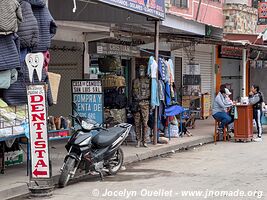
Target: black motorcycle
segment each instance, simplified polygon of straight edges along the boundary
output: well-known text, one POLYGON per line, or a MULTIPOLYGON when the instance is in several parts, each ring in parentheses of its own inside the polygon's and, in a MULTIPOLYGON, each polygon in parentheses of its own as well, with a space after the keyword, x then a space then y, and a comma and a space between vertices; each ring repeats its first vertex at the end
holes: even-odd
POLYGON ((77 107, 75 103, 73 104, 75 115, 70 115, 74 120, 76 125, 72 129, 73 133, 67 144, 65 146, 68 152, 64 160, 64 163, 61 169, 61 173, 58 184, 59 187, 64 187, 68 184, 69 179, 74 177, 77 169, 85 170, 85 174, 97 172, 100 176, 103 181, 103 171, 110 175, 115 175, 120 169, 123 163, 124 156, 121 148, 119 148, 128 135, 130 131, 132 125, 126 123, 122 123, 115 126, 107 129, 102 127, 98 125, 92 120, 84 117, 80 117, 76 109, 77 107))

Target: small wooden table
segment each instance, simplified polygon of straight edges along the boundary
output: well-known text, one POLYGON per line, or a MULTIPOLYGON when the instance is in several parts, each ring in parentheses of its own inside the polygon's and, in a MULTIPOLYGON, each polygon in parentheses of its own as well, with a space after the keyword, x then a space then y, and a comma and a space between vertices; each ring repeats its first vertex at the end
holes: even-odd
POLYGON ((252 141, 253 135, 253 109, 252 105, 237 105, 236 108, 237 106, 238 119, 235 119, 234 124, 234 137, 235 141, 240 141, 240 140, 245 142, 250 141, 252 141))

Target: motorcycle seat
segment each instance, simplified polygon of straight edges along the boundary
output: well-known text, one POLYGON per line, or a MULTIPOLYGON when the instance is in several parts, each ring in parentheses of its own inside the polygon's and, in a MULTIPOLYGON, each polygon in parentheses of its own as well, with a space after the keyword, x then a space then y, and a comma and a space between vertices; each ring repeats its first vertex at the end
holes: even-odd
POLYGON ((110 145, 119 138, 120 135, 126 130, 125 128, 117 127, 113 127, 106 130, 102 130, 92 139, 92 143, 98 147, 102 148, 110 145))

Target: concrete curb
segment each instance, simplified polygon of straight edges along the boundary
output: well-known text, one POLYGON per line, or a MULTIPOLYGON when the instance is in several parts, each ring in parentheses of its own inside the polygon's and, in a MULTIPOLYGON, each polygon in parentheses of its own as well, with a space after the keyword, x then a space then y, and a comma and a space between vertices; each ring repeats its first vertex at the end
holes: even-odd
POLYGON ((196 140, 192 141, 185 142, 180 144, 166 145, 162 147, 157 149, 149 150, 148 151, 144 153, 136 154, 136 156, 132 156, 126 157, 124 162, 125 164, 126 165, 144 160, 155 157, 170 153, 176 152, 176 151, 188 148, 190 148, 206 144, 211 143, 214 141, 213 136, 209 136, 201 138, 200 138, 196 140))
MULTIPOLYGON (((166 154, 176 152, 176 151, 188 148, 192 148, 198 146, 214 142, 213 141, 213 136, 204 136, 202 137, 192 141, 184 142, 179 144, 163 145, 162 147, 150 149, 147 151, 143 153, 139 153, 135 155, 132 155, 125 157, 124 164, 127 165, 151 158, 152 158, 166 154)), ((0 199, 13 199, 29 194, 27 183, 18 186, 12 187, 6 190, 0 191, 0 199)), ((53 178, 53 185, 57 185, 59 174, 55 174, 52 178, 53 178)), ((76 182, 84 177, 79 177, 81 178, 75 179, 75 183, 76 182)))

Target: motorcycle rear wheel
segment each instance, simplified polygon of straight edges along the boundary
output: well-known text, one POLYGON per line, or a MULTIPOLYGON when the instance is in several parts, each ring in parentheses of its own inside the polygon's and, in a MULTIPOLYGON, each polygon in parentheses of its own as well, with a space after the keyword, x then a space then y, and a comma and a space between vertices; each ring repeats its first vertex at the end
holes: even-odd
POLYGON ((70 172, 73 171, 75 164, 75 159, 71 157, 68 157, 68 158, 64 166, 60 176, 59 179, 58 183, 58 187, 62 188, 66 186, 71 176, 70 172))
POLYGON ((124 156, 123 152, 121 148, 119 148, 115 153, 113 157, 109 159, 109 165, 107 174, 109 175, 113 175, 117 174, 117 173, 121 168, 123 163, 124 157, 124 156))

